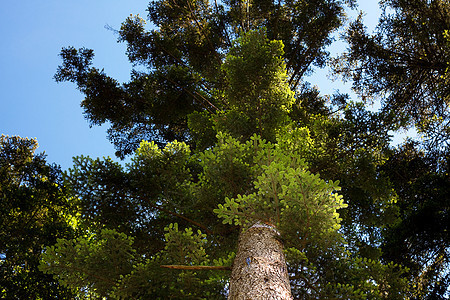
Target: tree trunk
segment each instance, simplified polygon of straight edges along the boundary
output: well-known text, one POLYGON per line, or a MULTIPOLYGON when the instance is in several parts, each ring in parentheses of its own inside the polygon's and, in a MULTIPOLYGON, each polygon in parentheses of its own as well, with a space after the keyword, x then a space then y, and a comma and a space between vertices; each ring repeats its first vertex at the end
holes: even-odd
POLYGON ((237 253, 233 264, 230 285, 229 300, 236 300, 265 299, 278 300, 293 299, 291 293, 289 280, 282 243, 278 239, 279 234, 274 227, 257 223, 240 234, 237 253))

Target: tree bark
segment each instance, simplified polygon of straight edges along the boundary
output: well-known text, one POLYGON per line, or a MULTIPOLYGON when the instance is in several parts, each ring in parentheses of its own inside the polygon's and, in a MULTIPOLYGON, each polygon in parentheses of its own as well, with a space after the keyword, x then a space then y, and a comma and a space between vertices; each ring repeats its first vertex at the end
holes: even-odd
POLYGON ((282 244, 278 238, 279 234, 274 227, 257 223, 240 234, 238 245, 238 250, 233 264, 230 282, 229 300, 238 300, 263 299, 280 300, 293 299, 291 293, 289 280, 283 248, 282 244))

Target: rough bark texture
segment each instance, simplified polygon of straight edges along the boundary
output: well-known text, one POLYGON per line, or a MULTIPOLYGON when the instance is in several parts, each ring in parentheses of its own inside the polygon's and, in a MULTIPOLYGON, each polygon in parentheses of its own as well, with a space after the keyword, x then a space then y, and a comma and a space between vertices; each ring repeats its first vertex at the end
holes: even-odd
POLYGON ((230 287, 229 300, 272 299, 293 299, 291 293, 290 286, 286 264, 282 243, 277 239, 278 233, 273 227, 266 225, 258 224, 254 225, 247 230, 242 232, 239 239, 238 250, 234 262, 230 282, 230 287))

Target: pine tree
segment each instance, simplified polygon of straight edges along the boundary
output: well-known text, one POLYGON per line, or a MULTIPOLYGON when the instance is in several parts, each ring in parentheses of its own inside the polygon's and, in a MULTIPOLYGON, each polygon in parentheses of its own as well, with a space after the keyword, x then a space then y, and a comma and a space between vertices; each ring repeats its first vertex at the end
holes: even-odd
POLYGON ((72 206, 69 200, 69 196, 62 184, 62 172, 57 166, 47 163, 44 154, 35 153, 38 145, 36 140, 32 139, 0 135, 0 199, 1 203, 0 216, 0 299, 44 299, 49 298, 72 299, 74 294, 50 275, 41 272, 38 268, 43 248, 55 244, 58 238, 72 238, 76 235, 71 223, 72 206))
POLYGON ((67 174, 66 183, 78 200, 80 210, 79 227, 86 235, 75 239, 61 239, 44 254, 41 269, 58 277, 62 283, 77 291, 80 296, 147 299, 198 299, 225 298, 323 299, 337 297, 349 299, 403 299, 409 290, 403 267, 382 260, 377 245, 382 226, 386 220, 397 221, 391 186, 378 170, 389 154, 389 126, 378 126, 379 114, 367 112, 361 105, 348 102, 345 96, 335 94, 331 108, 316 90, 301 82, 304 75, 315 65, 323 65, 328 57, 323 48, 331 42, 330 33, 342 23, 344 5, 340 1, 276 2, 225 2, 220 4, 200 1, 160 1, 149 4, 149 17, 158 29, 146 32, 143 19, 132 16, 124 22, 120 31, 120 39, 128 43, 128 56, 132 62, 147 67, 147 71, 133 71, 131 82, 121 85, 98 69, 90 67, 93 56, 92 50, 67 48, 60 52, 64 62, 55 76, 58 81, 74 81, 86 97, 82 103, 87 117, 94 125, 110 121, 109 137, 117 144, 119 157, 133 152, 132 162, 123 167, 109 159, 76 158, 74 168, 67 174), (337 106, 343 114, 332 114, 337 106))
POLYGON ((415 286, 414 299, 431 299, 448 297, 450 278, 450 252, 448 234, 450 195, 448 191, 449 181, 448 173, 450 152, 449 65, 450 2, 443 0, 390 0, 382 2, 383 13, 375 32, 371 34, 367 32, 360 17, 350 25, 345 37, 349 45, 348 51, 335 61, 335 72, 353 81, 354 90, 367 98, 381 101, 383 123, 392 123, 401 128, 415 127, 421 137, 420 141, 410 141, 399 147, 382 168, 384 174, 388 176, 398 196, 399 219, 397 223, 386 226, 383 239, 383 252, 386 259, 401 263, 410 268, 410 275, 415 286))

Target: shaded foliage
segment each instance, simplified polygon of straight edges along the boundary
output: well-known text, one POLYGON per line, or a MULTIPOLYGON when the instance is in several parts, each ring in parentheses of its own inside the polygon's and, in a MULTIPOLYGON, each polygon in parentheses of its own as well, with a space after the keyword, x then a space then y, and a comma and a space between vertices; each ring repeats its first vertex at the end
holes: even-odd
POLYGON ((289 86, 294 90, 299 87, 304 76, 310 72, 313 66, 324 66, 328 53, 325 49, 333 40, 331 35, 343 22, 345 5, 353 6, 355 1, 288 1, 284 2, 268 1, 233 1, 213 2, 197 0, 193 1, 157 1, 150 3, 148 18, 155 29, 147 30, 144 19, 133 15, 123 23, 119 33, 119 41, 127 43, 127 54, 130 61, 136 66, 130 82, 121 84, 98 69, 91 67, 93 51, 84 48, 77 50, 72 47, 65 48, 60 52, 63 62, 55 76, 56 81, 74 81, 86 99, 81 103, 86 117, 93 126, 110 121, 109 138, 116 147, 118 156, 122 158, 135 150, 141 140, 155 140, 161 145, 172 140, 189 141, 192 146, 196 144, 188 127, 188 116, 195 112, 229 112, 231 104, 220 96, 225 87, 223 63, 226 55, 236 39, 244 32, 266 28, 268 40, 280 40, 284 45, 283 59, 286 65, 289 86))
POLYGON ((449 264, 448 217, 449 193, 448 189, 449 125, 449 84, 448 80, 450 9, 450 3, 445 0, 389 0, 381 2, 383 13, 373 34, 367 33, 361 17, 351 24, 345 36, 350 48, 340 58, 334 61, 334 71, 353 81, 353 88, 364 97, 382 100, 382 119, 385 123, 400 127, 415 126, 422 139, 420 142, 409 141, 394 151, 389 159, 380 169, 381 174, 388 178, 396 195, 395 206, 398 211, 398 220, 388 225, 380 233, 383 257, 402 264, 410 268, 411 281, 415 284, 414 299, 441 299, 449 296, 449 264))
POLYGON ((367 33, 361 17, 352 23, 344 36, 349 45, 348 51, 334 62, 334 72, 352 80, 353 88, 363 97, 372 98, 380 96, 386 120, 396 123, 400 126, 415 124, 428 140, 429 145, 438 155, 442 147, 449 147, 449 106, 450 96, 448 68, 450 49, 448 30, 450 29, 450 9, 449 2, 445 0, 389 0, 381 2, 382 14, 378 26, 373 34, 367 33))
MULTIPOLYGON (((401 278, 405 269, 377 261, 362 258, 364 245, 357 244, 368 232, 380 232, 380 216, 391 215, 383 210, 392 197, 386 180, 377 177, 377 169, 385 160, 388 154, 389 128, 378 125, 380 115, 366 111, 362 105, 348 102, 345 96, 336 95, 331 104, 314 89, 305 84, 296 94, 289 88, 289 73, 285 61, 282 41, 270 41, 265 30, 252 30, 241 34, 230 48, 220 69, 222 75, 221 88, 213 90, 216 104, 228 108, 221 110, 204 110, 189 114, 188 121, 197 149, 183 142, 169 142, 163 147, 154 142, 141 142, 130 164, 123 167, 109 159, 98 160, 82 157, 76 159, 74 168, 68 173, 67 184, 79 199, 81 219, 80 226, 87 231, 87 238, 62 241, 47 254, 43 266, 46 271, 57 275, 68 285, 79 290, 88 288, 94 294, 115 297, 126 291, 134 291, 137 297, 181 297, 204 297, 208 293, 224 297, 226 292, 227 273, 216 276, 211 274, 182 272, 169 274, 157 268, 160 258, 168 256, 167 263, 192 264, 191 253, 202 253, 198 264, 214 263, 219 266, 229 264, 234 254, 239 231, 254 222, 273 223, 281 232, 283 241, 289 249, 289 271, 292 275, 294 293, 305 298, 323 299, 338 294, 345 298, 354 295, 362 298, 371 293, 380 299, 408 292, 407 282, 401 278), (92 276, 94 265, 86 262, 83 247, 88 247, 93 255, 112 257, 96 240, 104 240, 105 228, 121 233, 106 239, 133 237, 134 242, 122 249, 133 249, 132 270, 123 270, 119 276, 111 270, 113 281, 106 281, 92 276), (177 248, 168 247, 172 243, 164 232, 173 229, 175 221, 186 230, 177 248), (197 228, 206 233, 198 247, 183 246, 194 236, 190 227, 197 228), (337 192, 339 179, 345 179, 342 188, 352 208, 348 210, 337 192), (346 246, 342 234, 338 232, 340 219, 338 209, 343 213, 345 226, 342 230, 350 239, 350 247, 346 246), (190 291, 176 288, 159 276, 174 280, 183 286, 192 283, 190 291), (350 272, 353 265, 359 275, 335 276, 340 272, 350 272), (84 272, 79 274, 68 268, 72 261, 84 272), (332 106, 337 106, 342 115, 332 113, 332 106), (353 226, 364 228, 351 235, 353 226), (65 255, 66 251, 78 253, 73 257, 65 255), (198 282, 202 282, 202 291, 196 288, 198 282), (87 278, 83 281, 74 280, 83 276, 87 278)), ((101 278, 108 272, 103 269, 101 278)))
POLYGON ((47 164, 44 154, 34 154, 37 147, 36 140, 2 135, 0 139, 0 289, 0 298, 5 299, 48 299, 52 298, 65 299, 72 299, 73 293, 51 276, 38 270, 41 254, 46 247, 55 244, 58 238, 70 238, 74 236, 74 230, 71 226, 71 206, 70 199, 62 183, 62 172, 57 166, 47 164))
POLYGON ((318 90, 303 82, 303 78, 315 67, 322 67, 329 60, 325 47, 332 42, 331 33, 343 23, 345 5, 353 6, 353 1, 222 1, 162 1, 150 2, 148 17, 155 29, 148 31, 144 20, 138 16, 127 17, 119 32, 119 41, 127 43, 127 54, 134 67, 130 82, 121 84, 92 66, 93 50, 68 48, 61 50, 62 63, 55 76, 56 81, 73 81, 85 96, 82 105, 87 119, 94 125, 110 122, 109 137, 115 144, 119 158, 134 153, 131 163, 123 167, 109 159, 76 158, 74 168, 67 173, 66 184, 77 198, 80 217, 79 228, 87 234, 81 238, 60 240, 47 254, 42 268, 88 296, 148 298, 222 298, 226 296, 228 274, 196 271, 170 271, 159 268, 160 264, 206 265, 229 266, 233 258, 239 230, 254 222, 274 224, 280 231, 285 245, 293 293, 298 299, 392 299, 445 297, 448 285, 448 227, 448 189, 448 86, 447 81, 448 1, 396 0, 382 1, 383 14, 376 32, 372 35, 366 34, 361 17, 351 24, 345 37, 349 44, 348 52, 334 62, 335 71, 354 81, 354 87, 365 99, 381 97, 382 109, 378 112, 367 111, 363 103, 351 102, 346 95, 321 96, 318 90), (390 148, 390 132, 415 124, 426 140, 419 144, 408 143, 397 149, 390 148), (95 257, 118 258, 119 272, 111 265, 96 264, 95 257), (109 243, 121 245, 113 254, 105 246, 109 243), (80 268, 75 272, 69 268, 72 263, 80 268))
POLYGON ((386 228, 385 239, 383 246, 383 255, 386 259, 398 262, 410 269, 410 275, 416 284, 414 299, 439 299, 448 293, 450 274, 449 270, 450 262, 449 217, 450 195, 449 158, 440 164, 440 169, 434 157, 427 156, 421 151, 417 151, 417 146, 412 141, 401 146, 389 160, 383 168, 390 178, 398 195, 398 206, 400 210, 400 217, 399 222, 386 228))

